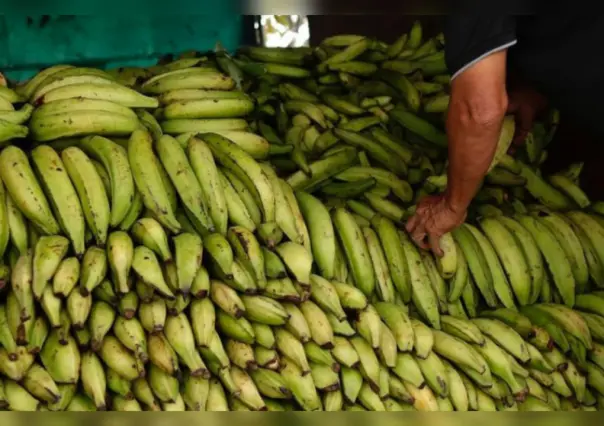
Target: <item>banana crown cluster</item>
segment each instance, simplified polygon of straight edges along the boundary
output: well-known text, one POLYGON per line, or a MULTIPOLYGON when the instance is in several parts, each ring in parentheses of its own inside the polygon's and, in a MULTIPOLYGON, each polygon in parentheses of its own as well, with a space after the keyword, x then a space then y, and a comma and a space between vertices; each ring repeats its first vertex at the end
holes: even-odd
POLYGON ((549 177, 539 172, 559 119, 556 111, 530 131, 524 149, 514 158, 506 154, 514 133, 514 119, 505 120, 490 170, 463 226, 441 237, 442 258, 417 247, 403 229, 421 197, 442 191, 447 185, 446 137, 442 127, 449 100, 449 79, 444 60, 442 35, 427 39, 419 22, 391 44, 352 33, 331 36, 312 48, 243 47, 233 56, 221 50, 203 56, 194 51, 152 67, 105 70, 61 64, 44 69, 27 82, 13 87, 0 80, 0 409, 20 411, 594 411, 604 406, 604 202, 592 202, 580 187, 581 162, 549 177))

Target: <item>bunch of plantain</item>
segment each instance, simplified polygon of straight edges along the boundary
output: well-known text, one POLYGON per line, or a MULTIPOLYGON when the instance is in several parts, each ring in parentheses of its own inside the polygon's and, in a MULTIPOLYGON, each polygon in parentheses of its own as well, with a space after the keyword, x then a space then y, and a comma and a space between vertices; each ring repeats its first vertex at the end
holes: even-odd
POLYGON ((0 410, 27 411, 592 411, 604 408, 604 202, 591 201, 580 187, 582 163, 546 177, 539 171, 559 119, 557 110, 530 131, 524 148, 513 157, 507 153, 516 123, 506 117, 492 165, 463 225, 440 238, 441 258, 416 246, 403 228, 420 198, 443 191, 447 184, 447 141, 442 122, 449 102, 449 78, 444 61, 442 35, 426 38, 419 21, 392 44, 355 34, 334 35, 312 48, 243 47, 232 56, 221 49, 206 54, 188 53, 150 67, 105 70, 67 65, 54 65, 15 87, 0 86, 0 410))
POLYGON ((23 98, 12 88, 8 87, 5 78, 0 74, 0 148, 10 144, 12 140, 18 140, 27 137, 29 133, 27 122, 31 116, 34 109, 32 105, 23 103, 23 98))

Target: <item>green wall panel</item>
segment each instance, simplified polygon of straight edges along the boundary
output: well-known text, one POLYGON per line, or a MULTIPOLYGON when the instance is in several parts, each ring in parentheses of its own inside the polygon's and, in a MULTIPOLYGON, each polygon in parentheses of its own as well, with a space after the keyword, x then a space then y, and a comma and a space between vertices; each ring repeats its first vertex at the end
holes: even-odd
POLYGON ((240 44, 242 32, 242 16, 236 13, 229 0, 202 0, 205 10, 210 10, 211 14, 132 16, 86 16, 60 15, 44 18, 40 16, 32 18, 0 16, 0 68, 10 79, 19 80, 28 78, 38 70, 53 64, 66 63, 105 67, 152 64, 163 54, 180 52, 191 49, 203 51, 213 49, 216 42, 220 41, 227 49, 233 50, 240 44))

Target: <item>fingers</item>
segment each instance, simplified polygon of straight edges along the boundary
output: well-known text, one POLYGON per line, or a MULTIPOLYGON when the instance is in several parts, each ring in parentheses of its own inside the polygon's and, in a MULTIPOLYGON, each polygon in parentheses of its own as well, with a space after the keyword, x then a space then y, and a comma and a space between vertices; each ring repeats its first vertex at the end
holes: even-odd
POLYGON ((417 232, 416 230, 416 233, 412 234, 411 237, 414 243, 419 247, 426 250, 430 249, 430 246, 426 240, 426 233, 424 232, 417 232))
POLYGON ((419 223, 420 219, 420 216, 416 213, 408 220, 405 226, 405 228, 408 233, 412 233, 419 223))
POLYGON ((430 249, 430 244, 426 240, 427 235, 426 231, 426 227, 421 223, 420 223, 409 234, 412 240, 417 246, 422 248, 426 250, 430 249))
POLYGON ((440 196, 428 196, 418 204, 415 214, 407 221, 405 227, 411 238, 415 244, 423 249, 432 250, 436 256, 441 256, 444 254, 440 246, 440 238, 443 232, 447 232, 451 221, 451 214, 455 215, 455 213, 444 208, 446 201, 440 196))
POLYGON ((440 238, 437 234, 427 233, 425 226, 420 225, 410 234, 411 238, 416 245, 423 249, 428 250, 432 250, 436 255, 440 257, 444 254, 439 244, 440 238))
POLYGON ((441 257, 445 254, 440 246, 440 235, 434 234, 429 234, 428 237, 429 246, 433 253, 439 257, 441 257))
POLYGON ((428 246, 425 241, 426 235, 425 227, 422 220, 422 216, 416 213, 412 218, 410 218, 405 227, 413 242, 420 247, 425 248, 428 246))
POLYGON ((426 235, 425 227, 420 223, 418 223, 412 230, 408 231, 411 238, 414 241, 418 244, 422 243, 426 235))

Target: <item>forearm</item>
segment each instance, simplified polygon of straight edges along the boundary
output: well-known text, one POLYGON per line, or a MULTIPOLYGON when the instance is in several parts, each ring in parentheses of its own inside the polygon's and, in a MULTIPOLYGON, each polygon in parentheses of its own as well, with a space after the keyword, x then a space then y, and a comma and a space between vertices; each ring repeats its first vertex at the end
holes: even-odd
POLYGON ((462 111, 450 111, 447 123, 447 128, 449 147, 448 185, 446 192, 447 198, 452 208, 459 211, 465 211, 476 194, 494 156, 504 117, 504 110, 499 109, 486 120, 475 119, 462 111))

